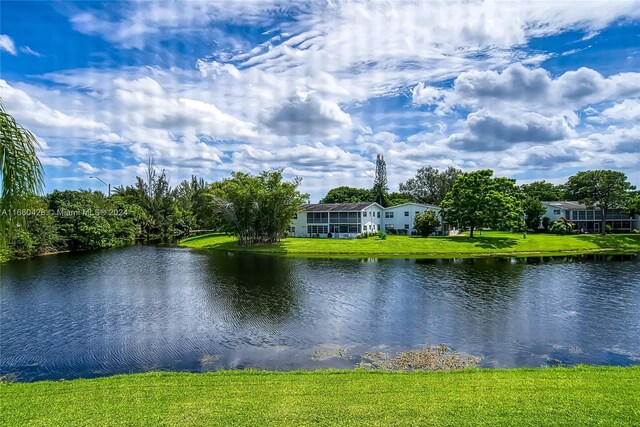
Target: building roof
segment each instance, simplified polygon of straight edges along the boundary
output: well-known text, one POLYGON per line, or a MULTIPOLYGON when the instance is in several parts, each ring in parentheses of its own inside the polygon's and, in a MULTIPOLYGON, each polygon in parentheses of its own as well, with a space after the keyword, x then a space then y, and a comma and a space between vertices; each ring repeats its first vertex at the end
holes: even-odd
POLYGON ((543 201, 542 204, 565 210, 574 210, 587 209, 587 206, 583 204, 576 201, 543 201))
POLYGON ((373 205, 378 205, 374 202, 368 202, 366 203, 346 203, 324 204, 304 204, 300 207, 303 211, 312 212, 343 211, 361 211, 373 205))
POLYGON ((440 209, 440 207, 436 205, 427 204, 415 202, 406 202, 404 203, 392 206, 383 209, 387 209, 396 208, 408 205, 413 205, 427 208, 432 209, 440 209))

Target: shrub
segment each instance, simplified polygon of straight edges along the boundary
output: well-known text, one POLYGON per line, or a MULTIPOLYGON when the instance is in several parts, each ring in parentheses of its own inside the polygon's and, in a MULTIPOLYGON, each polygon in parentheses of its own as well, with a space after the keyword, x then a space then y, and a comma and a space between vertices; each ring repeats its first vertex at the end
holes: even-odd
POLYGON ((607 224, 606 223, 605 228, 606 233, 611 233, 612 229, 611 225, 607 224))
POLYGON ((414 221, 414 226, 419 232, 423 237, 429 236, 435 232, 441 224, 435 211, 431 210, 427 210, 416 214, 414 221))
POLYGON ((573 232, 573 224, 565 220, 558 220, 553 223, 550 228, 550 232, 556 234, 561 235, 572 234, 573 232))
POLYGON ((545 231, 545 232, 549 232, 549 229, 551 221, 549 217, 544 217, 542 220, 542 225, 545 231))
POLYGON ((387 235, 388 234, 383 231, 379 231, 378 234, 378 238, 379 236, 380 240, 386 240, 387 235))
POLYGON ((36 252, 36 242, 28 231, 22 227, 16 230, 10 243, 9 247, 14 257, 22 258, 27 257, 33 256, 36 252))

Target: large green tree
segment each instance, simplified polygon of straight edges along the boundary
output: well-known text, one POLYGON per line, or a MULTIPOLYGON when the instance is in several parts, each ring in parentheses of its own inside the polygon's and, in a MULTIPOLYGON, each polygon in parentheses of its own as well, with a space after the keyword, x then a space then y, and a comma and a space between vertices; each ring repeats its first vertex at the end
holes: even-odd
POLYGON ((0 174, 2 178, 0 184, 0 243, 4 242, 7 236, 14 228, 19 219, 16 210, 25 207, 30 196, 41 192, 43 185, 43 170, 37 155, 38 143, 33 134, 16 122, 14 118, 6 112, 2 101, 0 98, 0 174))
POLYGON ((451 190, 442 202, 442 206, 445 219, 451 224, 455 224, 460 227, 469 228, 470 237, 474 237, 474 231, 478 228, 487 226, 494 229, 509 230, 520 228, 522 224, 523 212, 518 190, 515 184, 515 180, 504 178, 494 178, 492 170, 480 170, 472 172, 464 173, 457 178, 451 190))
POLYGON ((632 217, 640 214, 640 191, 634 191, 636 192, 629 193, 626 198, 624 203, 623 210, 625 213, 632 217))
POLYGON ((346 186, 339 186, 328 191, 324 198, 320 199, 320 203, 354 203, 369 202, 373 201, 373 194, 370 189, 358 188, 346 186))
POLYGON ((447 168, 446 170, 440 171, 430 166, 418 169, 416 176, 399 185, 399 192, 409 194, 414 201, 422 203, 439 205, 444 199, 447 193, 451 190, 456 179, 462 174, 462 170, 452 167, 447 168))
POLYGON ((244 173, 233 173, 231 178, 222 181, 213 200, 214 210, 225 220, 236 236, 240 245, 249 245, 261 243, 273 243, 278 241, 283 237, 293 218, 298 212, 301 206, 308 198, 308 194, 302 194, 297 190, 301 182, 301 178, 295 178, 291 181, 285 181, 281 170, 275 171, 266 171, 257 176, 244 173))
POLYGON ((629 183, 626 175, 622 172, 609 170, 592 170, 588 171, 582 171, 569 178, 566 185, 567 195, 572 199, 577 200, 591 208, 596 208, 600 210, 601 214, 601 234, 606 234, 606 223, 608 214, 611 209, 618 208, 623 208, 630 191, 636 188, 629 183))
POLYGON ((546 212, 546 208, 538 199, 531 197, 525 195, 522 201, 522 206, 525 217, 525 224, 528 230, 535 230, 539 228, 543 216, 546 212))
POLYGON ((542 201, 557 201, 566 200, 565 193, 565 189, 564 185, 557 185, 544 181, 537 181, 526 184, 520 186, 521 191, 528 197, 542 201))
POLYGON ((146 214, 140 218, 145 238, 149 241, 172 241, 178 238, 188 235, 190 229, 195 225, 192 217, 186 208, 182 209, 177 202, 176 193, 170 186, 165 170, 158 171, 151 158, 147 167, 146 178, 136 177, 136 185, 116 188, 114 194, 121 197, 128 203, 140 206, 146 214))

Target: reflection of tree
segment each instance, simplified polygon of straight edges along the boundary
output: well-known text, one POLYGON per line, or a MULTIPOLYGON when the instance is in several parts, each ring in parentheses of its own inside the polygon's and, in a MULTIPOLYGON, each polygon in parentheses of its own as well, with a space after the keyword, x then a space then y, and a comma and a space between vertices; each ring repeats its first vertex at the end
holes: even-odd
POLYGON ((280 323, 287 320, 298 303, 299 297, 297 288, 291 268, 291 260, 275 256, 248 254, 231 254, 212 252, 207 255, 208 282, 206 292, 215 305, 223 310, 230 310, 233 317, 245 321, 256 320, 262 322, 280 323))
POLYGON ((443 280, 428 281, 429 286, 443 287, 447 291, 466 298, 471 306, 481 303, 507 303, 509 299, 517 294, 524 274, 526 259, 504 258, 483 258, 477 259, 425 260, 416 260, 417 264, 430 275, 435 274, 443 280))

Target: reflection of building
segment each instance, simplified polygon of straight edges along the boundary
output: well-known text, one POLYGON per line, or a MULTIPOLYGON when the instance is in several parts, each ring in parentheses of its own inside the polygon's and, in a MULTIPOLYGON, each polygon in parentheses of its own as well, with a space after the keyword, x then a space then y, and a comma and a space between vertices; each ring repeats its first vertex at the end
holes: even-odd
POLYGON ((334 237, 354 237, 358 234, 366 232, 374 232, 393 229, 401 233, 411 234, 414 230, 414 218, 417 213, 427 210, 434 210, 438 215, 440 210, 438 206, 415 203, 406 203, 392 207, 384 208, 378 204, 371 203, 312 204, 302 205, 301 210, 293 220, 289 231, 291 236, 302 237, 315 236, 326 237, 330 234, 334 237))
MULTIPOLYGON (((546 216, 553 222, 565 218, 575 224, 577 230, 581 230, 592 233, 599 233, 601 225, 601 213, 599 209, 589 208, 585 205, 575 201, 544 201, 542 202, 546 209, 546 216)), ((619 209, 609 209, 607 216, 607 225, 611 226, 612 231, 629 231, 635 228, 640 228, 640 221, 638 217, 630 217, 626 215, 619 209)))

